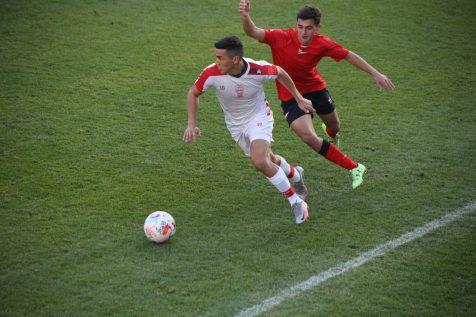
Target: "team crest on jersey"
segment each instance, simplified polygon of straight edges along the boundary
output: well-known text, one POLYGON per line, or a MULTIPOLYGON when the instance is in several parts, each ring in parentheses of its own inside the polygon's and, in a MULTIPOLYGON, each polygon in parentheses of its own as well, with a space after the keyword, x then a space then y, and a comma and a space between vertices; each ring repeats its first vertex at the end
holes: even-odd
POLYGON ((261 70, 258 68, 250 68, 249 74, 259 74, 257 75, 261 74, 261 70))
POLYGON ((225 86, 224 85, 220 85, 219 88, 219 90, 225 90, 225 86))
POLYGON ((244 94, 244 86, 241 84, 237 84, 235 90, 236 94, 236 98, 243 98, 244 94))

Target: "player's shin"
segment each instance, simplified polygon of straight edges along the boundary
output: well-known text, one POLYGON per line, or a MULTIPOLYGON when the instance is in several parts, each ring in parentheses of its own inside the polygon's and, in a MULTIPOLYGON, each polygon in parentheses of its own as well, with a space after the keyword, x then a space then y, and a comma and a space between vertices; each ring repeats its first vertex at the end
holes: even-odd
POLYGON ((301 200, 296 194, 294 188, 292 188, 288 179, 286 176, 285 172, 280 168, 279 167, 277 173, 273 176, 268 178, 269 181, 287 198, 291 205, 292 205, 301 200))
POLYGON ((336 147, 331 143, 326 140, 323 140, 323 144, 319 153, 320 154, 330 161, 348 170, 352 170, 359 165, 349 157, 343 153, 336 147))
POLYGON ((300 173, 291 165, 286 161, 284 157, 277 155, 276 155, 279 160, 280 161, 279 166, 285 173, 289 179, 290 179, 294 182, 298 182, 301 180, 300 173))
POLYGON ((305 221, 309 218, 309 211, 307 203, 300 198, 296 193, 294 189, 290 184, 289 181, 284 172, 280 167, 277 172, 274 176, 268 178, 271 183, 287 198, 291 205, 291 209, 295 217, 295 220, 297 224, 303 223, 305 221))
POLYGON ((307 187, 305 186, 303 177, 304 171, 303 167, 298 166, 294 167, 287 163, 287 161, 282 157, 276 154, 276 156, 279 161, 279 165, 283 170, 289 179, 292 180, 296 193, 301 200, 306 200, 308 193, 307 187))

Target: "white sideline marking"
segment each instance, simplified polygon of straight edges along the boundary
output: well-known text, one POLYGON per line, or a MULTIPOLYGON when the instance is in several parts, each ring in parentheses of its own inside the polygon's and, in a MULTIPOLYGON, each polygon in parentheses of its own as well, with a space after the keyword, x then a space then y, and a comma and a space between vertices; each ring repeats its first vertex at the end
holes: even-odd
POLYGON ((279 304, 285 300, 295 296, 332 278, 362 265, 372 259, 385 254, 404 244, 405 244, 447 224, 466 214, 473 213, 476 209, 476 200, 463 207, 458 209, 442 217, 429 222, 411 231, 404 234, 397 238, 380 245, 369 251, 365 252, 354 258, 311 277, 305 281, 283 290, 277 295, 269 298, 254 306, 243 310, 236 316, 243 317, 255 316, 264 312, 279 304))

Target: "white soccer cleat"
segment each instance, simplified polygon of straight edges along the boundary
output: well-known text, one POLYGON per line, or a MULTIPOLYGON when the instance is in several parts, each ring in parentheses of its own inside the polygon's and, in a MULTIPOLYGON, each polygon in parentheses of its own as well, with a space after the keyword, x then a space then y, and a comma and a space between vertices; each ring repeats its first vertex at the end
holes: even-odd
POLYGON ((306 200, 308 193, 307 187, 305 186, 303 178, 304 174, 304 169, 300 166, 296 166, 295 169, 296 170, 299 172, 300 176, 300 181, 296 182, 293 183, 297 195, 300 198, 304 201, 306 200))
POLYGON ((308 204, 304 201, 300 201, 292 205, 292 212, 294 213, 295 217, 296 224, 300 224, 306 221, 309 217, 308 204))

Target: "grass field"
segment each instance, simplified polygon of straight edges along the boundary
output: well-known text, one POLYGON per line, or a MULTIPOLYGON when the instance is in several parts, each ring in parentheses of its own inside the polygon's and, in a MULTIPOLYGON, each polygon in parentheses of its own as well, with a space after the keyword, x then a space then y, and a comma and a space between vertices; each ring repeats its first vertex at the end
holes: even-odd
MULTIPOLYGON (((357 190, 351 190, 349 173, 318 156, 291 133, 281 113, 273 83, 265 88, 275 114, 274 151, 305 167, 312 221, 296 226, 288 205, 271 184, 253 168, 226 131, 221 110, 212 91, 202 96, 198 122, 203 134, 196 144, 188 145, 181 140, 186 123, 186 92, 203 68, 213 62, 213 42, 222 36, 234 33, 243 39, 247 57, 271 61, 270 49, 244 36, 236 1, 118 1, 0 1, 0 220, 0 316, 232 316, 292 285, 471 202, 476 200, 476 7, 472 1, 407 1, 312 1, 323 10, 322 32, 360 55, 390 77, 397 87, 393 93, 377 91, 371 78, 345 62, 323 61, 318 68, 327 80, 342 121, 342 151, 369 167, 364 184, 357 190), (175 217, 179 229, 168 244, 154 245, 145 239, 142 229, 144 218, 154 210, 167 210, 175 217)), ((476 215, 472 214, 267 311, 264 316, 476 316, 476 215)), ((259 27, 293 27, 295 13, 304 1, 252 1, 252 16, 259 27)))

